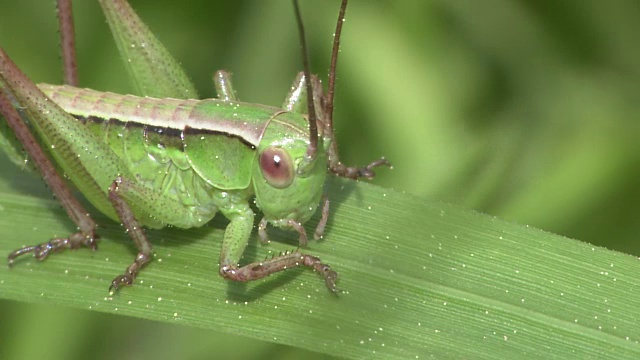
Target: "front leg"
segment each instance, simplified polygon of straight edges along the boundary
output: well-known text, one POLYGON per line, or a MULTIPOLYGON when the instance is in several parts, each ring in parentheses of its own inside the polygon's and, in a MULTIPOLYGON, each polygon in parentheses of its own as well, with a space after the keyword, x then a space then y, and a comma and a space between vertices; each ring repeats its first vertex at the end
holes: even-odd
MULTIPOLYGON (((314 239, 317 240, 321 239, 324 235, 325 228, 328 220, 329 212, 329 200, 327 196, 323 196, 322 203, 321 218, 317 225, 316 229, 314 232, 314 239)), ((279 225, 283 227, 289 227, 299 233, 299 245, 302 247, 306 247, 308 243, 308 238, 304 226, 300 223, 294 220, 285 220, 279 225)), ((258 230, 259 238, 262 243, 265 244, 269 242, 268 236, 266 230, 268 223, 267 217, 263 217, 259 223, 258 230)))
POLYGON ((254 215, 247 203, 246 205, 235 207, 233 212, 223 212, 229 218, 230 222, 225 231, 220 258, 220 275, 229 280, 244 282, 256 280, 286 269, 299 266, 306 266, 322 275, 329 290, 333 293, 337 292, 336 284, 337 274, 328 265, 321 263, 320 259, 314 256, 297 251, 285 254, 260 262, 255 262, 239 267, 239 262, 245 249, 252 230, 254 215))
MULTIPOLYGON (((305 228, 302 224, 294 220, 290 219, 282 222, 279 226, 284 227, 289 227, 298 232, 299 236, 299 246, 306 247, 308 243, 308 240, 305 228)), ((259 223, 258 230, 259 238, 262 243, 265 244, 269 242, 269 239, 266 230, 268 223, 267 217, 263 217, 259 223)))

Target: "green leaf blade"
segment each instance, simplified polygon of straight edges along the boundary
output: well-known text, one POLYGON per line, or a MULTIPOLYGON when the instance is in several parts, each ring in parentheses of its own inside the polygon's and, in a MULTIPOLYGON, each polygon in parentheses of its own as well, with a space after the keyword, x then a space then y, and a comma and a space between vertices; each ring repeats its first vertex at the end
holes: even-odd
MULTIPOLYGON (((26 258, 16 263, 13 269, 0 270, 0 298, 56 304, 220 331, 348 358, 422 358, 429 356, 463 358, 566 357, 638 357, 638 299, 630 294, 638 293, 640 282, 633 275, 638 259, 452 206, 366 184, 332 179, 329 183, 333 211, 325 239, 311 244, 307 251, 322 258, 340 273, 339 287, 345 292, 337 298, 330 295, 318 275, 298 269, 248 284, 227 283, 217 275, 217 256, 226 221, 217 219, 211 226, 185 231, 170 229, 149 232, 157 255, 135 284, 110 297, 107 290, 110 279, 127 265, 135 253, 120 226, 100 217, 102 240, 96 253, 84 250, 56 254, 42 264, 26 258)), ((71 226, 54 202, 17 193, 6 183, 0 189, 3 212, 0 250, 5 253, 27 242, 44 241, 43 237, 64 234, 71 226)), ((261 247, 254 238, 244 261, 253 261, 297 246, 294 234, 276 230, 271 237, 283 239, 261 247)))

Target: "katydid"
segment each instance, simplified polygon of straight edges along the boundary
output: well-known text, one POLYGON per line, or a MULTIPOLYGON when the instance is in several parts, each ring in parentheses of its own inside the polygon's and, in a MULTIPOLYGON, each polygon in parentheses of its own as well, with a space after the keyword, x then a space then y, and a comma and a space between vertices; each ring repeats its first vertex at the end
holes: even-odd
POLYGON ((297 1, 293 1, 300 36, 304 71, 297 76, 281 108, 240 102, 236 98, 229 73, 220 70, 213 76, 218 98, 197 100, 195 89, 177 63, 141 21, 125 0, 100 0, 122 57, 142 97, 101 92, 77 87, 72 17, 70 0, 57 0, 66 85, 34 85, 12 62, 5 52, 0 48, 0 112, 6 121, 0 122, 0 144, 15 162, 19 161, 20 147, 25 150, 78 228, 77 233, 34 246, 25 246, 8 255, 10 266, 20 255, 31 253, 40 261, 57 251, 82 247, 96 248, 95 223, 73 196, 59 173, 64 172, 74 186, 100 211, 123 224, 139 252, 131 265, 111 282, 110 290, 133 284, 140 271, 152 259, 152 247, 143 229, 170 226, 186 228, 203 226, 219 212, 231 221, 225 230, 218 271, 223 278, 238 281, 254 280, 291 267, 306 266, 321 274, 329 290, 336 293, 337 273, 319 259, 298 249, 267 260, 240 266, 240 261, 254 225, 254 213, 249 204, 251 198, 264 215, 257 226, 260 240, 267 242, 266 224, 298 231, 300 247, 308 245, 304 225, 321 205, 322 216, 314 233, 315 238, 322 237, 329 212, 329 201, 322 193, 327 170, 336 175, 353 179, 374 177, 373 167, 390 164, 383 157, 362 168, 344 166, 340 161, 334 136, 332 115, 337 57, 347 0, 342 1, 333 43, 328 89, 325 95, 318 77, 310 75, 303 25, 297 1))

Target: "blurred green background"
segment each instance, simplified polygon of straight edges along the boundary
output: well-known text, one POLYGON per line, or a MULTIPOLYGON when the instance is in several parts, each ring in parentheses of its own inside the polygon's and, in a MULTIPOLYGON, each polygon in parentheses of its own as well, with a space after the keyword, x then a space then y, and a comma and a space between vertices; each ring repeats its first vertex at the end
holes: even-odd
MULTIPOLYGON (((347 16, 340 59, 335 118, 343 161, 361 164, 383 155, 394 161, 394 171, 381 171, 374 183, 428 198, 451 202, 499 217, 639 256, 640 224, 637 219, 640 208, 640 47, 636 45, 640 34, 640 4, 636 1, 469 0, 397 1, 352 0, 347 16)), ((216 68, 233 71, 236 90, 243 101, 280 105, 296 72, 301 69, 297 36, 290 1, 132 0, 132 5, 187 70, 203 96, 214 96, 210 78, 216 68)), ((0 358, 103 358, 176 357, 192 359, 223 357, 284 359, 314 356, 291 348, 195 329, 69 309, 0 302, 0 358)), ((35 82, 61 83, 54 0, 4 0, 0 2, 0 45, 35 82)), ((128 93, 130 87, 97 1, 75 1, 75 11, 81 85, 99 90, 128 93)), ((313 71, 325 77, 339 1, 309 0, 302 5, 311 47, 313 71)), ((2 177, 19 170, 2 159, 2 177)))

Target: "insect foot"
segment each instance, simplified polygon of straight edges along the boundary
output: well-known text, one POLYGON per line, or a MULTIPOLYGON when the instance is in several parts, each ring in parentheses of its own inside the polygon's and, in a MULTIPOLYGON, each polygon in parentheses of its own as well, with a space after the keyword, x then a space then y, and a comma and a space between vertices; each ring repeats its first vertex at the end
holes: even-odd
POLYGON ((340 162, 330 165, 330 171, 336 175, 347 178, 355 180, 361 178, 365 178, 370 180, 374 178, 376 174, 373 170, 373 168, 378 167, 384 165, 390 168, 394 167, 389 161, 383 157, 375 161, 364 167, 348 167, 340 162))
POLYGON ((32 253, 36 260, 41 261, 47 258, 49 254, 67 249, 77 249, 83 246, 85 246, 93 250, 97 250, 97 245, 96 240, 98 237, 95 233, 85 234, 81 232, 77 232, 66 238, 56 238, 52 239, 48 242, 32 246, 25 246, 12 252, 8 256, 8 265, 12 266, 16 258, 27 253, 32 253))
POLYGON ((151 259, 151 256, 139 252, 134 262, 127 268, 124 274, 117 277, 113 279, 109 288, 109 292, 111 293, 115 290, 116 291, 122 286, 128 286, 132 285, 141 268, 145 266, 151 259))
POLYGON ((290 268, 301 266, 305 266, 310 268, 317 272, 324 278, 326 286, 332 293, 337 295, 338 291, 336 284, 338 274, 331 269, 329 265, 323 264, 319 258, 308 254, 304 254, 297 251, 285 254, 260 262, 256 262, 240 267, 234 265, 224 264, 220 265, 220 275, 226 279, 242 282, 245 282, 263 278, 271 274, 290 268))

